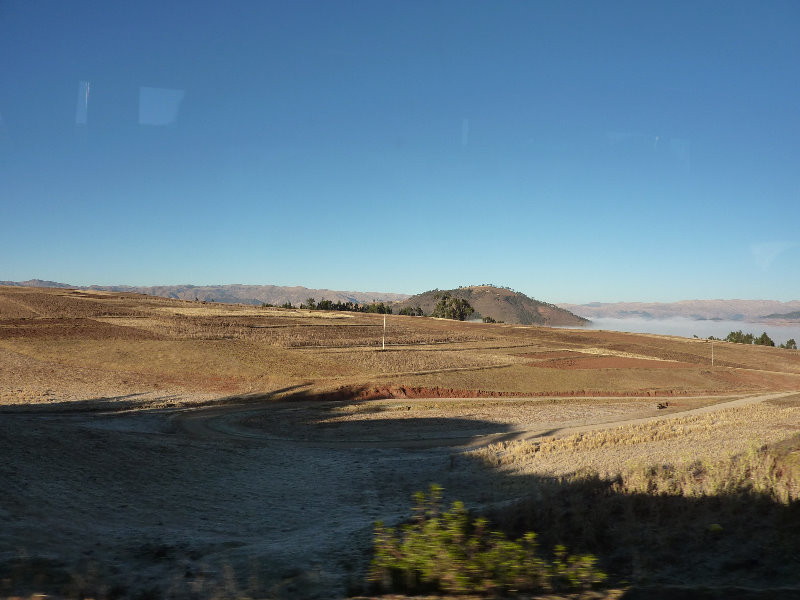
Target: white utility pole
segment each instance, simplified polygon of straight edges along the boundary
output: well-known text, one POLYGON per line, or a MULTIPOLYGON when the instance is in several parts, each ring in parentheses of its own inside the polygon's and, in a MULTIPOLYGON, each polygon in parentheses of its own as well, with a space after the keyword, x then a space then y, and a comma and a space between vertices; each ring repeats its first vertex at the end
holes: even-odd
MULTIPOLYGON (((386 314, 384 314, 384 320, 383 335, 382 350, 386 351, 385 350, 385 346, 386 330, 386 314)), ((712 359, 712 363, 713 365, 713 361, 712 359)))
POLYGON ((714 343, 712 339, 711 344, 711 362, 712 368, 714 365, 714 343))

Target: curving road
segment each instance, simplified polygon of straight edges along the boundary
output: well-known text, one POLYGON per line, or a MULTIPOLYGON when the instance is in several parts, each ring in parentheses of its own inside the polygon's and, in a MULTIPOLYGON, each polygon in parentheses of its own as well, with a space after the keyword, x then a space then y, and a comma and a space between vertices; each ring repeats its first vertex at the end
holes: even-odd
MULTIPOLYGON (((332 448, 404 448, 419 449, 441 447, 478 447, 501 441, 522 440, 537 440, 611 428, 708 413, 796 395, 797 391, 738 395, 724 401, 689 409, 667 411, 641 416, 609 419, 607 414, 597 417, 597 421, 572 426, 561 422, 537 423, 534 428, 504 426, 497 423, 457 419, 455 423, 445 415, 435 419, 384 419, 377 423, 357 420, 346 423, 324 424, 328 409, 342 404, 329 402, 288 402, 272 403, 259 407, 236 405, 182 410, 173 417, 173 425, 194 438, 219 440, 225 439, 251 445, 276 445, 285 444, 332 448)), ((411 408, 415 403, 445 402, 450 399, 401 400, 411 408)), ((598 398, 571 398, 571 401, 591 403, 598 398)), ((530 398, 531 402, 542 402, 543 398, 530 398)), ((642 397, 643 401, 651 402, 652 398, 642 397)))

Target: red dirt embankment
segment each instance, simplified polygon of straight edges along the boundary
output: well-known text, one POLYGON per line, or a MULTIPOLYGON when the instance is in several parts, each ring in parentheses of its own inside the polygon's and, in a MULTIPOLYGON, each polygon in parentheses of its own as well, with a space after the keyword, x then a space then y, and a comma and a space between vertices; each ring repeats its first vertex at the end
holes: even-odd
POLYGON ((550 392, 511 392, 430 387, 392 386, 358 387, 344 386, 331 391, 314 394, 310 399, 307 395, 305 399, 328 401, 344 400, 351 401, 365 401, 389 399, 463 398, 524 397, 668 397, 682 396, 713 395, 719 391, 709 391, 705 392, 676 390, 649 390, 622 392, 618 391, 599 391, 577 390, 550 392))

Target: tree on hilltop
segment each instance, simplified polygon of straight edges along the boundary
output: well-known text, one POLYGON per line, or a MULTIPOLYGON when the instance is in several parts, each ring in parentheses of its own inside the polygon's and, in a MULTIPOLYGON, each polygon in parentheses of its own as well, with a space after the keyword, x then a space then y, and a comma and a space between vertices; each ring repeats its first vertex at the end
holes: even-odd
POLYGON ((770 338, 766 332, 763 332, 761 336, 756 337, 751 333, 744 333, 740 330, 730 332, 723 341, 745 344, 751 345, 750 344, 775 347, 774 341, 770 338))
POLYGON ((751 333, 745 334, 740 330, 730 332, 726 337, 725 341, 736 343, 747 344, 752 344, 755 338, 751 333))
POLYGON ((463 321, 475 312, 467 300, 453 297, 447 292, 435 294, 433 298, 439 300, 431 315, 433 317, 444 318, 463 321))

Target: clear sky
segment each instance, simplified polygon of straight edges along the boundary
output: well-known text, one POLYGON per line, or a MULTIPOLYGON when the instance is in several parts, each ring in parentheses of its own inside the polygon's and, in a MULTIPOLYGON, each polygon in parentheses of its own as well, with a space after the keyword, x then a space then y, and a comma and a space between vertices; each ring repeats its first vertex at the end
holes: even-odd
POLYGON ((75 284, 267 284, 410 293, 491 281, 551 302, 666 301, 694 298, 800 298, 800 2, 786 2, 358 1, 87 1, 0 0, 0 280, 48 279, 75 284))

